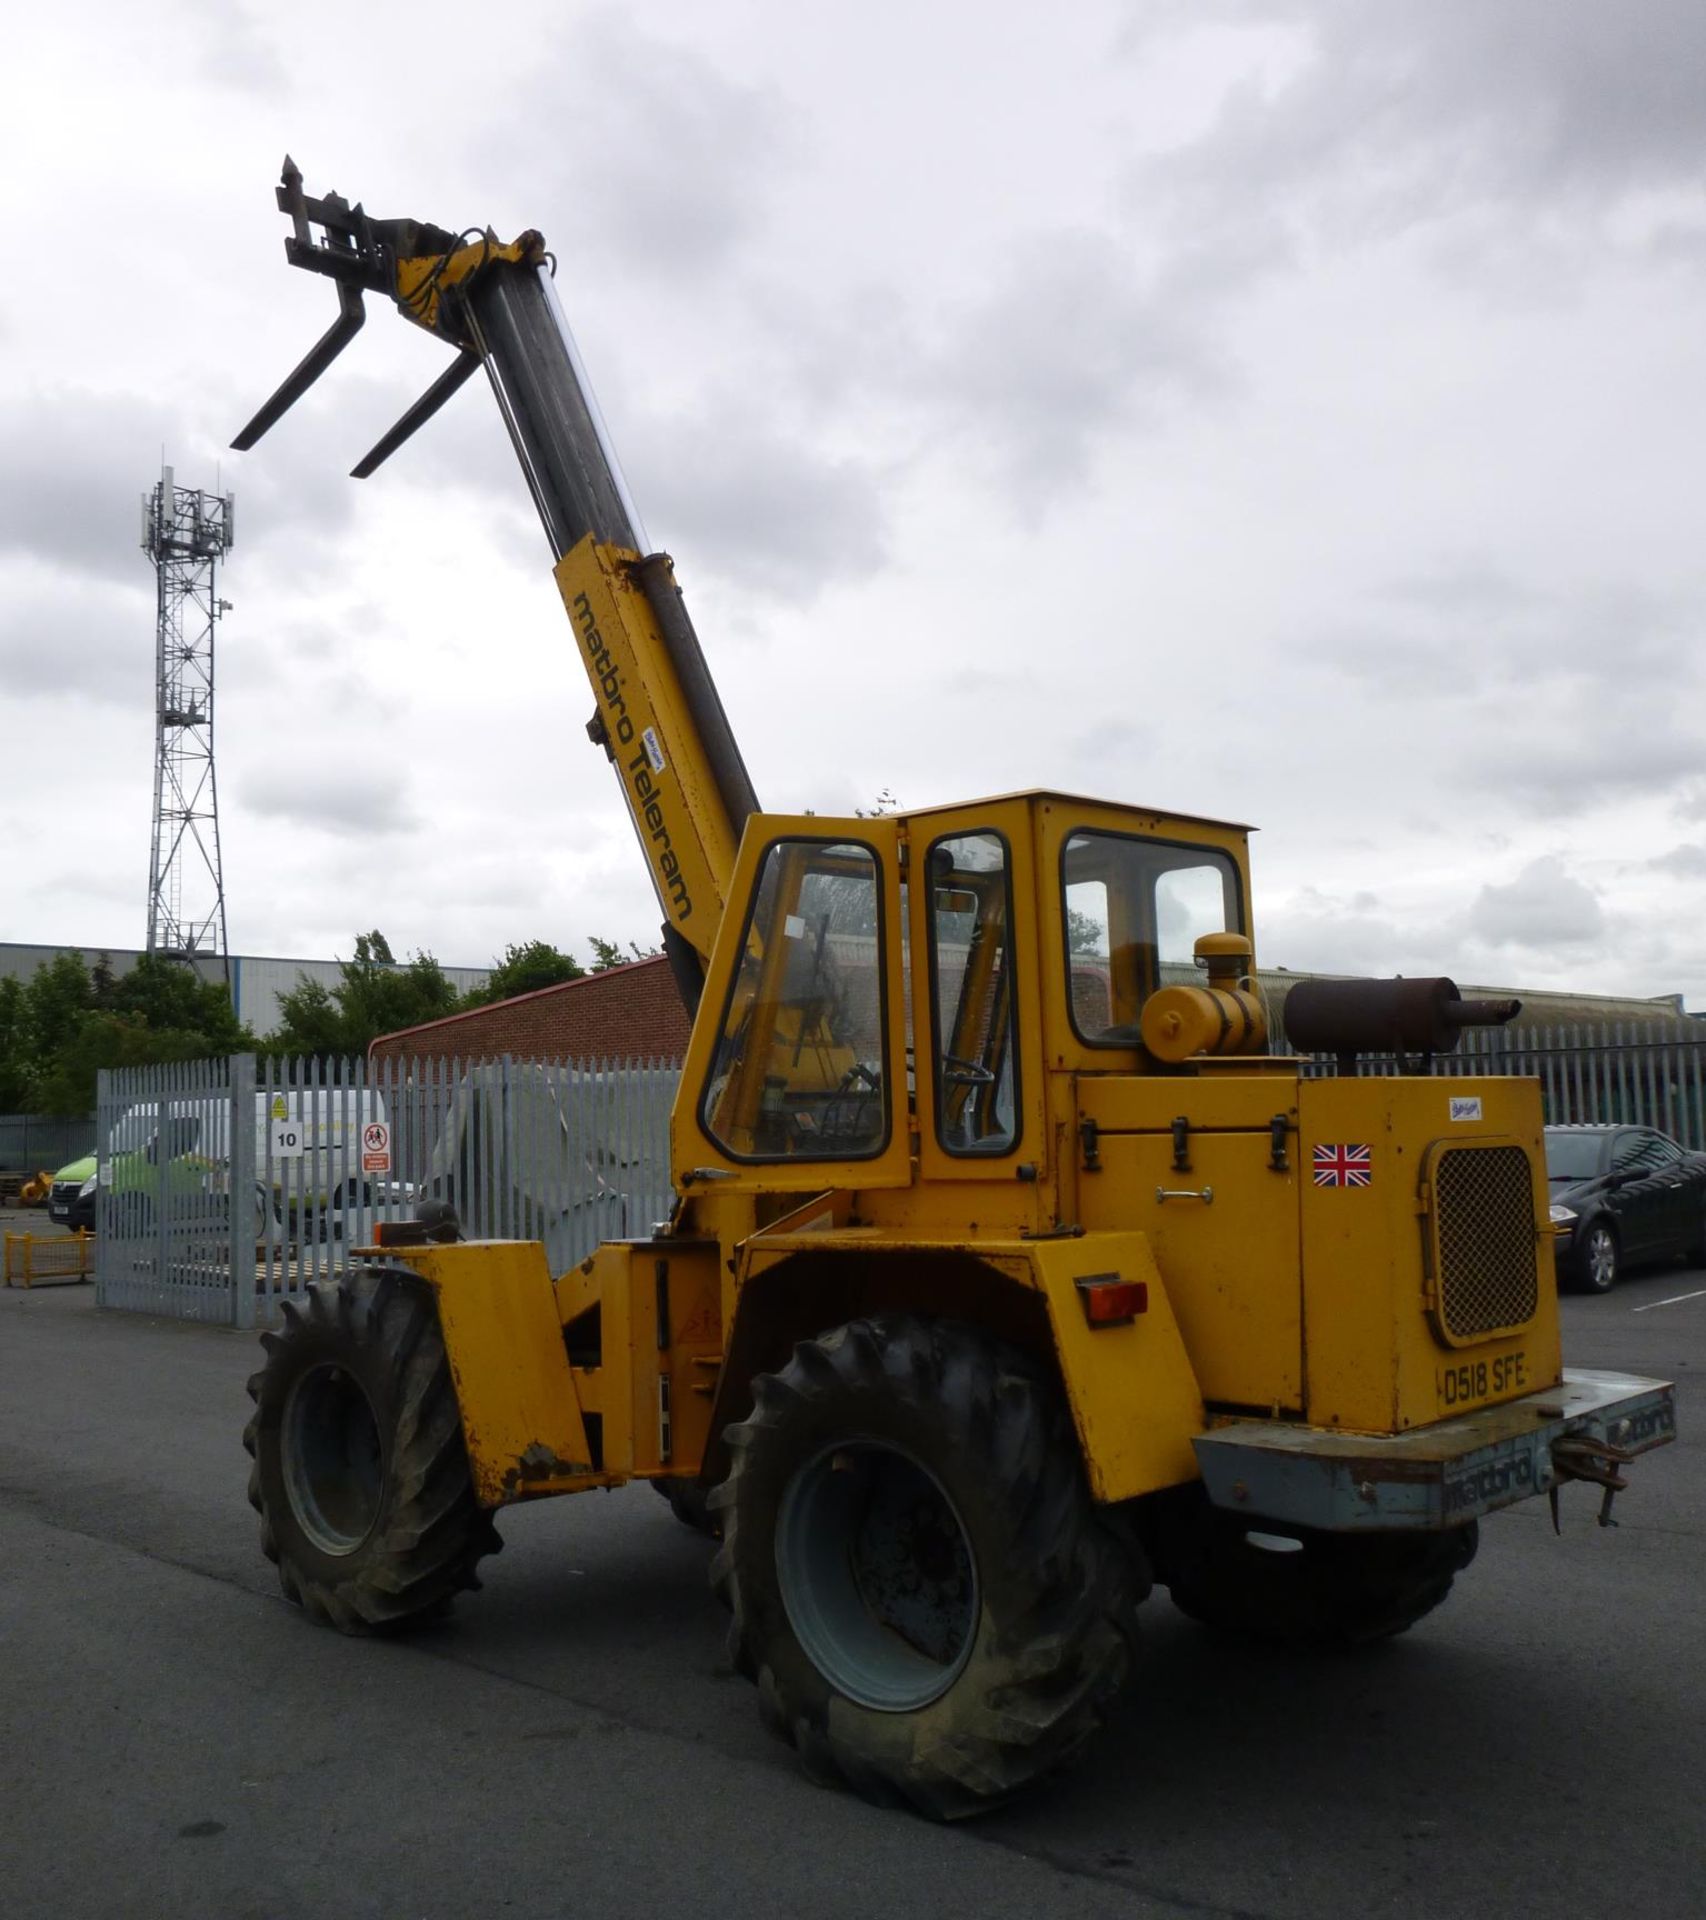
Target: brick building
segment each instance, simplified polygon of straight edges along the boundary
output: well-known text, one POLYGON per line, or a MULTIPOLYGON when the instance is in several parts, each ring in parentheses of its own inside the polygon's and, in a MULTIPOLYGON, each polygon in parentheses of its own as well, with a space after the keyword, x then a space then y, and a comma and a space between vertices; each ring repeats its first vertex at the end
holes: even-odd
POLYGON ((468 1061, 508 1056, 536 1060, 681 1060, 685 1055, 690 1023, 665 957, 659 955, 384 1035, 373 1041, 368 1054, 373 1060, 407 1057, 452 1058, 468 1061))

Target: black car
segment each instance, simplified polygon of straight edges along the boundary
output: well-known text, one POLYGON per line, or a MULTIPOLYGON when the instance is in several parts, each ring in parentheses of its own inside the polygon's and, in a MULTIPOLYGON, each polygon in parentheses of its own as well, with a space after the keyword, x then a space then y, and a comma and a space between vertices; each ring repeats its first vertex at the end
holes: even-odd
POLYGON ((1547 1127, 1544 1134, 1552 1220, 1559 1229, 1556 1247, 1560 1283, 1579 1291, 1603 1293, 1612 1289, 1624 1267, 1685 1257, 1694 1262, 1706 1262, 1706 1154, 1688 1152, 1660 1132, 1641 1126, 1568 1125, 1547 1127))

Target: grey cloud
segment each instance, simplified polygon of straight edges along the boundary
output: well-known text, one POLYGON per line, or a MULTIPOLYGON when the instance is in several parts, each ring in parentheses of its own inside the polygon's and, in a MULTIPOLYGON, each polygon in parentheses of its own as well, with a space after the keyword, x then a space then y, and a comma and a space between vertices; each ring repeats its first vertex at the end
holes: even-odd
POLYGON ((1482 737, 1459 755, 1460 775, 1483 790, 1509 794, 1557 817, 1575 816, 1604 800, 1672 794, 1696 771, 1706 755, 1706 737, 1678 711, 1674 690, 1644 686, 1615 687, 1608 679, 1591 704, 1577 698, 1532 710, 1501 725, 1496 713, 1489 715, 1482 737))
MULTIPOLYGON (((1349 899, 1307 885, 1288 895, 1264 902, 1258 927, 1258 959, 1264 968, 1284 967, 1292 971, 1382 975, 1400 971, 1413 972, 1430 960, 1418 936, 1379 912, 1379 903, 1363 890, 1349 899)), ((1438 929, 1430 929, 1429 939, 1437 937, 1438 929)))
POLYGON ((1492 561, 1482 556, 1468 556, 1436 562, 1432 569, 1390 581, 1381 591, 1381 596, 1396 606, 1413 608, 1422 615, 1443 615, 1455 619, 1504 619, 1530 613, 1541 598, 1532 587, 1517 581, 1492 561))
POLYGON ((339 404, 337 396, 318 396, 302 404, 252 455, 234 456, 223 445, 283 370, 267 370, 247 399, 202 392, 189 396, 182 407, 171 407, 137 393, 61 388, 0 399, 0 440, 11 456, 0 470, 0 560, 27 560, 81 577, 98 576, 126 583, 149 579, 151 568, 140 546, 140 501, 158 480, 163 456, 180 486, 238 493, 234 560, 294 542, 307 533, 325 541, 350 522, 353 508, 346 468, 354 461, 331 449, 324 418, 339 404))
POLYGON ((1516 791, 1572 811, 1609 792, 1662 790, 1688 775, 1706 755, 1706 730, 1692 722, 1700 687, 1698 640, 1706 608, 1684 596, 1658 594, 1633 581, 1608 581, 1567 593, 1524 581, 1480 558, 1449 559, 1373 591, 1335 629, 1314 636, 1307 654, 1326 674, 1346 674, 1405 700, 1407 729, 1435 728, 1463 745, 1463 771, 1477 786, 1516 791))
POLYGON ((1562 946, 1591 946, 1606 933, 1606 918, 1598 897, 1586 884, 1569 874, 1562 860, 1553 854, 1528 863, 1511 883, 1482 886, 1469 910, 1469 927, 1474 934, 1492 946, 1511 946, 1543 951, 1562 946))
POLYGON ((1663 854, 1652 856, 1645 864, 1648 868, 1686 878, 1706 878, 1706 847, 1696 843, 1678 844, 1663 854))
MULTIPOLYGON (((0 469, 0 558, 24 558, 86 576, 93 574, 128 582, 148 577, 149 564, 140 550, 140 499, 158 477, 163 446, 172 461, 175 422, 167 407, 135 395, 55 388, 0 399, 0 442, 9 452, 0 469)), ((212 484, 200 480, 187 469, 180 476, 186 484, 212 484)))
POLYGON ((407 832, 421 823, 410 802, 406 775, 398 770, 366 764, 316 764, 306 756, 294 755, 274 766, 248 773, 238 782, 236 798, 255 814, 351 838, 407 832))
POLYGON ((1111 430, 1157 421, 1183 395, 1201 397, 1222 390, 1230 376, 1166 280, 1155 282, 1131 248, 1109 234, 1082 229, 1062 229, 1026 238, 992 288, 945 319, 937 346, 919 353, 910 374, 916 399, 986 463, 1017 506, 1035 513, 1060 485, 1083 480, 1099 437, 1111 430))
POLYGON ((223 0, 219 6, 197 10, 193 24, 202 69, 216 84, 259 95, 276 95, 286 88, 286 72, 277 52, 251 9, 232 0, 223 0))
POLYGON ((542 204, 585 209, 584 227, 552 237, 567 259, 579 255, 658 279, 700 280, 740 247, 762 221, 769 183, 794 156, 791 113, 773 91, 734 79, 696 51, 646 35, 629 12, 603 6, 568 26, 567 39, 542 65, 548 78, 532 87, 530 100, 507 96, 504 116, 475 143, 482 159, 501 148, 506 175, 517 172, 517 146, 532 136, 533 152, 521 166, 542 204))
POLYGON ((1215 127, 1181 156, 1181 170, 1214 187, 1235 182, 1258 193, 1270 212, 1312 189, 1342 215, 1354 207, 1368 226, 1386 232, 1488 200, 1524 206, 1572 194, 1601 207, 1635 189, 1702 184, 1702 98, 1706 96, 1706 17, 1694 0, 1648 0, 1635 12, 1589 0, 1477 0, 1470 6, 1442 8, 1428 0, 1234 0, 1215 9, 1223 19, 1298 32, 1308 52, 1278 86, 1242 86, 1231 95, 1215 127))
POLYGON ((13 580, 0 603, 0 680, 13 700, 40 702, 66 701, 135 709, 143 726, 151 725, 155 660, 155 611, 152 587, 141 582, 128 588, 99 578, 65 579, 50 575, 32 580, 13 580))
POLYGON ((1123 775, 1125 767, 1148 753, 1155 741, 1155 729, 1150 725, 1117 719, 1105 719, 1075 737, 1071 743, 1071 754, 1102 775, 1110 785, 1123 775))
POLYGON ((881 565, 886 551, 886 525, 880 476, 854 459, 836 460, 757 413, 749 396, 710 403, 691 416, 646 420, 627 463, 654 545, 678 545, 693 569, 716 573, 753 594, 796 603, 807 602, 831 582, 864 576, 881 565))

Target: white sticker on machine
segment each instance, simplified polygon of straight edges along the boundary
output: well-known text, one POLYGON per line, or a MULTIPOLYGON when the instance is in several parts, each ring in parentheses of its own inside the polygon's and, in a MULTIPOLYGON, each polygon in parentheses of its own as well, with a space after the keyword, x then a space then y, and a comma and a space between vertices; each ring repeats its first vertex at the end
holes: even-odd
POLYGON ((1452 1096, 1449 1101, 1449 1117, 1451 1122, 1480 1122, 1484 1116, 1481 1097, 1469 1096, 1452 1096))
POLYGON ((654 773, 662 774, 666 765, 665 758, 654 728, 648 727, 642 731, 642 740, 647 757, 654 773))

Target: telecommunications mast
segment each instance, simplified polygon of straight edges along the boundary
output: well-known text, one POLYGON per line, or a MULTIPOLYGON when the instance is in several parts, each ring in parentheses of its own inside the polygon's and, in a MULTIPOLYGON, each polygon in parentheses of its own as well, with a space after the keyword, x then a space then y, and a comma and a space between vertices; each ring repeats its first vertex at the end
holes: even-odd
POLYGON ((217 958, 217 977, 229 985, 227 930, 218 823, 214 747, 215 635, 219 617, 231 605, 217 595, 217 565, 233 544, 234 496, 174 488, 172 468, 163 466, 160 480, 142 500, 142 547, 154 564, 157 579, 155 779, 146 949, 149 954, 193 964, 207 978, 202 959, 217 958))

